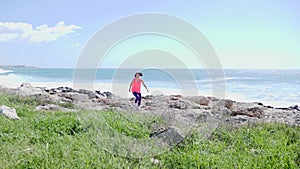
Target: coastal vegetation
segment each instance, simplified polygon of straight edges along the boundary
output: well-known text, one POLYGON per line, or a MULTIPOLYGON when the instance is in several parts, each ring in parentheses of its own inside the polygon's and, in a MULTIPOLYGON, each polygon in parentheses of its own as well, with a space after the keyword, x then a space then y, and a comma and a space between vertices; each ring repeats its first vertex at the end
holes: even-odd
MULTIPOLYGON (((12 120, 0 115, 0 147, 1 151, 0 158, 0 168, 300 168, 300 127, 283 124, 267 123, 263 124, 247 125, 237 128, 232 128, 224 126, 216 129, 208 139, 202 139, 200 135, 196 131, 191 133, 185 140, 170 150, 152 157, 142 158, 129 158, 110 153, 94 142, 93 128, 88 128, 82 124, 78 119, 77 112, 47 111, 36 111, 35 107, 43 103, 43 101, 31 98, 0 94, 0 105, 5 105, 16 109, 21 120, 12 120)), ((148 138, 153 126, 164 122, 160 119, 150 119, 146 116, 122 113, 116 113, 112 110, 102 110, 95 112, 103 115, 109 125, 116 131, 125 135, 136 138, 148 138)), ((75 106, 69 103, 66 107, 71 108, 75 106)))

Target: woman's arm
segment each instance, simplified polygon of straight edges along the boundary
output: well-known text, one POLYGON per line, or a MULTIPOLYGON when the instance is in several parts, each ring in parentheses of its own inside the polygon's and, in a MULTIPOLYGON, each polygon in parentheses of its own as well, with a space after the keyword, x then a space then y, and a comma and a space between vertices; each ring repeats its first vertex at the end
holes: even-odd
POLYGON ((129 92, 131 92, 131 88, 133 83, 133 80, 130 84, 129 88, 129 92))
POLYGON ((149 91, 143 80, 141 80, 141 81, 143 85, 147 91, 148 93, 149 91))

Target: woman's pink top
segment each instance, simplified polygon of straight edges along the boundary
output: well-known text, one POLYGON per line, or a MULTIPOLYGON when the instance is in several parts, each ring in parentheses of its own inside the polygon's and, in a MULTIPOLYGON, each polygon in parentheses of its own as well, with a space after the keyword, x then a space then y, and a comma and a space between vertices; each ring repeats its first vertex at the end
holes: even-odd
POLYGON ((133 79, 132 88, 132 92, 134 92, 141 93, 140 88, 141 90, 141 84, 142 80, 140 78, 138 81, 135 79, 133 79))

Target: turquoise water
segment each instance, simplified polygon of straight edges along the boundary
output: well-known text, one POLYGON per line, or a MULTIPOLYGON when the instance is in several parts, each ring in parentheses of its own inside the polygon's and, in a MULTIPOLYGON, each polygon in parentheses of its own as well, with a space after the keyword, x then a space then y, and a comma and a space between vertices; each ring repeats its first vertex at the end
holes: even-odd
MULTIPOLYGON (((300 104, 300 70, 240 70, 234 69, 236 70, 224 70, 225 76, 224 78, 226 83, 226 92, 238 95, 241 95, 250 101, 266 102, 284 102, 291 105, 300 104)), ((187 84, 196 84, 199 91, 206 92, 212 91, 212 82, 209 75, 205 69, 196 69, 188 70, 194 78, 192 78, 186 74, 187 70, 175 69, 163 71, 155 69, 147 69, 142 71, 144 74, 143 78, 149 88, 160 88, 179 89, 178 82, 183 81, 187 84)), ((41 69, 37 68, 33 69, 18 69, 2 70, 2 74, 0 71, 0 76, 11 76, 23 82, 73 82, 73 77, 74 69, 41 69)), ((109 84, 114 83, 121 83, 128 84, 133 77, 135 70, 127 69, 120 70, 114 69, 98 69, 95 78, 95 83, 105 83, 109 84)), ((87 73, 91 72, 90 69, 87 73)))

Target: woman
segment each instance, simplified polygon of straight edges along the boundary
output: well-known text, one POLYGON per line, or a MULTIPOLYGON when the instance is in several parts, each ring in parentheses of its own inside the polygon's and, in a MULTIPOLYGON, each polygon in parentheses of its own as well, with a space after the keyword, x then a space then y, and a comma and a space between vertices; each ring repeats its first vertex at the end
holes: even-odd
POLYGON ((148 93, 149 91, 147 87, 144 82, 140 77, 144 75, 143 74, 139 72, 138 72, 136 73, 135 73, 134 77, 135 77, 132 81, 129 87, 129 92, 131 92, 131 90, 136 99, 135 100, 135 104, 136 102, 138 106, 140 106, 142 97, 141 94, 141 84, 143 84, 143 85, 147 91, 148 93))

